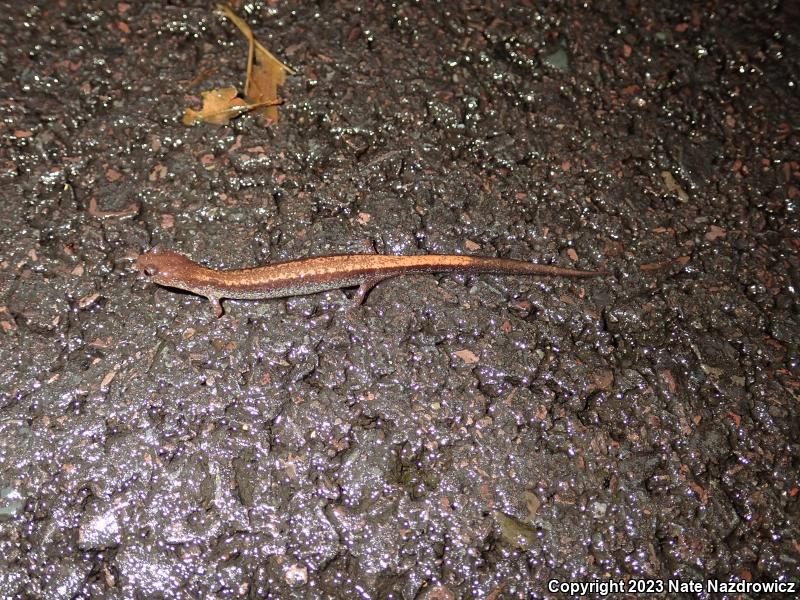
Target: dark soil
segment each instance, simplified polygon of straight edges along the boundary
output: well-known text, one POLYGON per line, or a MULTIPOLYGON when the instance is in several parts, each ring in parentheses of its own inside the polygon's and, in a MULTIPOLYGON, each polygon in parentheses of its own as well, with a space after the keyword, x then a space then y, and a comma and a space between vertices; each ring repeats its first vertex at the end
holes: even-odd
MULTIPOLYGON (((0 27, 0 598, 562 598, 551 582, 635 582, 643 598, 669 582, 800 582, 800 63, 798 2, 666 2, 599 3, 246 3, 237 8, 262 42, 298 72, 283 86, 279 124, 249 114, 223 126, 185 127, 179 119, 205 89, 243 85, 246 43, 234 25, 213 12, 213 3, 93 2, 1 2, 0 27), (587 280, 412 275, 383 282, 362 307, 353 307, 352 289, 271 301, 228 301, 221 320, 200 297, 153 286, 132 269, 137 254, 158 243, 212 267, 230 268, 328 253, 470 253, 614 272, 610 277, 587 280)), ((708 598, 705 590, 664 593, 665 597, 708 598)), ((718 597, 756 597, 752 589, 718 597)))

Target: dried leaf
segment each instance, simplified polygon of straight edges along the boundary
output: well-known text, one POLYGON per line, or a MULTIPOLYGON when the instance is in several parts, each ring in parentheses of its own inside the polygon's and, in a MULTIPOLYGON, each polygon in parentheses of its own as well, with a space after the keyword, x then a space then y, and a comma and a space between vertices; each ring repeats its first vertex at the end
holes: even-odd
POLYGON ((182 120, 185 125, 191 126, 201 121, 217 125, 222 125, 227 123, 232 119, 244 113, 260 108, 272 106, 281 102, 266 102, 248 103, 238 97, 235 87, 215 89, 202 92, 203 106, 199 112, 188 107, 182 120))
POLYGON ((237 96, 236 88, 232 87, 214 89, 202 92, 203 104, 202 108, 199 112, 191 108, 187 108, 182 121, 185 125, 190 126, 202 121, 217 125, 222 125, 227 123, 233 118, 249 110, 247 103, 237 96))
POLYGON ((88 213, 97 218, 119 218, 133 216, 137 215, 141 209, 141 205, 134 201, 121 210, 115 211, 103 211, 98 208, 98 203, 96 197, 92 197, 89 201, 88 213))
POLYGON ((689 201, 689 196, 679 183, 676 180, 672 173, 668 171, 661 171, 661 177, 668 192, 676 194, 681 202, 685 203, 689 201))
POLYGON ((479 362, 479 357, 474 353, 467 349, 454 352, 455 355, 462 359, 465 364, 474 364, 479 362))
POLYGON ((501 538, 508 544, 516 548, 525 550, 535 544, 538 536, 536 531, 532 526, 517 518, 506 514, 496 509, 493 514, 500 527, 501 538))
POLYGON ((255 61, 251 74, 251 78, 246 86, 246 96, 249 101, 256 103, 271 103, 264 110, 265 117, 271 121, 278 122, 278 88, 284 83, 287 73, 283 64, 268 53, 256 50, 255 61))
POLYGON ((240 30, 249 41, 246 84, 245 85, 245 98, 253 104, 261 105, 266 107, 264 113, 267 119, 277 123, 278 117, 277 105, 281 103, 278 97, 277 89, 284 83, 287 75, 294 74, 294 71, 285 65, 256 40, 249 25, 237 15, 228 7, 217 4, 217 9, 227 16, 240 30))

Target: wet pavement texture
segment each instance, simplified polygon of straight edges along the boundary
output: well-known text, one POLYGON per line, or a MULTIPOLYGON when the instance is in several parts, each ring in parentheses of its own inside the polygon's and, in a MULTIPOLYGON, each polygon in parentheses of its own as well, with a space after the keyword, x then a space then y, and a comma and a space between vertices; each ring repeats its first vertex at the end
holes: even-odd
MULTIPOLYGON (((243 85, 246 45, 240 33, 207 3, 1 3, 0 39, 0 598, 556 598, 547 581, 800 581, 800 354, 800 133, 798 3, 668 2, 593 3, 246 3, 237 7, 261 42, 298 71, 282 89, 281 122, 271 125, 250 114, 223 126, 184 127, 179 119, 207 88, 243 85), (415 275, 382 282, 359 308, 350 289, 271 301, 225 301, 226 315, 216 320, 207 300, 145 282, 132 267, 138 253, 156 244, 188 254, 209 267, 230 268, 330 253, 469 253, 613 272, 593 280, 415 275)), ((708 598, 704 591, 666 596, 708 598)))

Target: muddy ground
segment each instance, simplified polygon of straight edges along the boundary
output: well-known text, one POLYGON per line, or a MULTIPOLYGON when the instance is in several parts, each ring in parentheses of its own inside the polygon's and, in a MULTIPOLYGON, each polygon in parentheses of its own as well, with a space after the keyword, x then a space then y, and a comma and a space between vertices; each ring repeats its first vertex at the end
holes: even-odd
MULTIPOLYGON (((800 249, 799 10, 793 2, 645 2, 626 3, 328 3, 275 2, 238 5, 259 39, 298 72, 286 81, 277 125, 248 114, 226 125, 186 127, 179 120, 205 89, 243 84, 246 46, 240 32, 205 3, 2 2, 0 36, 0 598, 531 598, 564 596, 551 582, 625 581, 647 596, 669 580, 789 584, 800 580, 800 400, 800 249), (352 307, 352 289, 272 301, 228 301, 221 320, 200 297, 153 286, 134 272, 133 259, 154 244, 182 252, 211 267, 230 268, 327 253, 462 253, 508 257, 575 268, 612 270, 611 276, 588 280, 416 275, 383 282, 362 307, 352 307)), ((666 592, 666 597, 709 598, 707 591, 666 592)), ((717 597, 756 597, 753 591, 717 597)))

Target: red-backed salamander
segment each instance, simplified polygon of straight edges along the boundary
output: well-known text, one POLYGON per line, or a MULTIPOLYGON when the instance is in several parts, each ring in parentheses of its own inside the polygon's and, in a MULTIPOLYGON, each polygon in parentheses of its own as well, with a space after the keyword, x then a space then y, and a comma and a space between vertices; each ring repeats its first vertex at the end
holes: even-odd
POLYGON ((205 267, 178 253, 156 247, 136 258, 136 267, 158 285, 186 290, 207 298, 211 303, 217 318, 223 315, 220 299, 266 299, 309 294, 327 290, 359 286, 354 298, 355 304, 361 304, 371 289, 382 280, 399 275, 415 273, 447 273, 519 275, 528 276, 592 277, 608 275, 608 270, 590 271, 544 265, 509 259, 463 255, 412 255, 408 256, 365 254, 327 255, 275 263, 259 267, 229 270, 217 270, 205 267))

